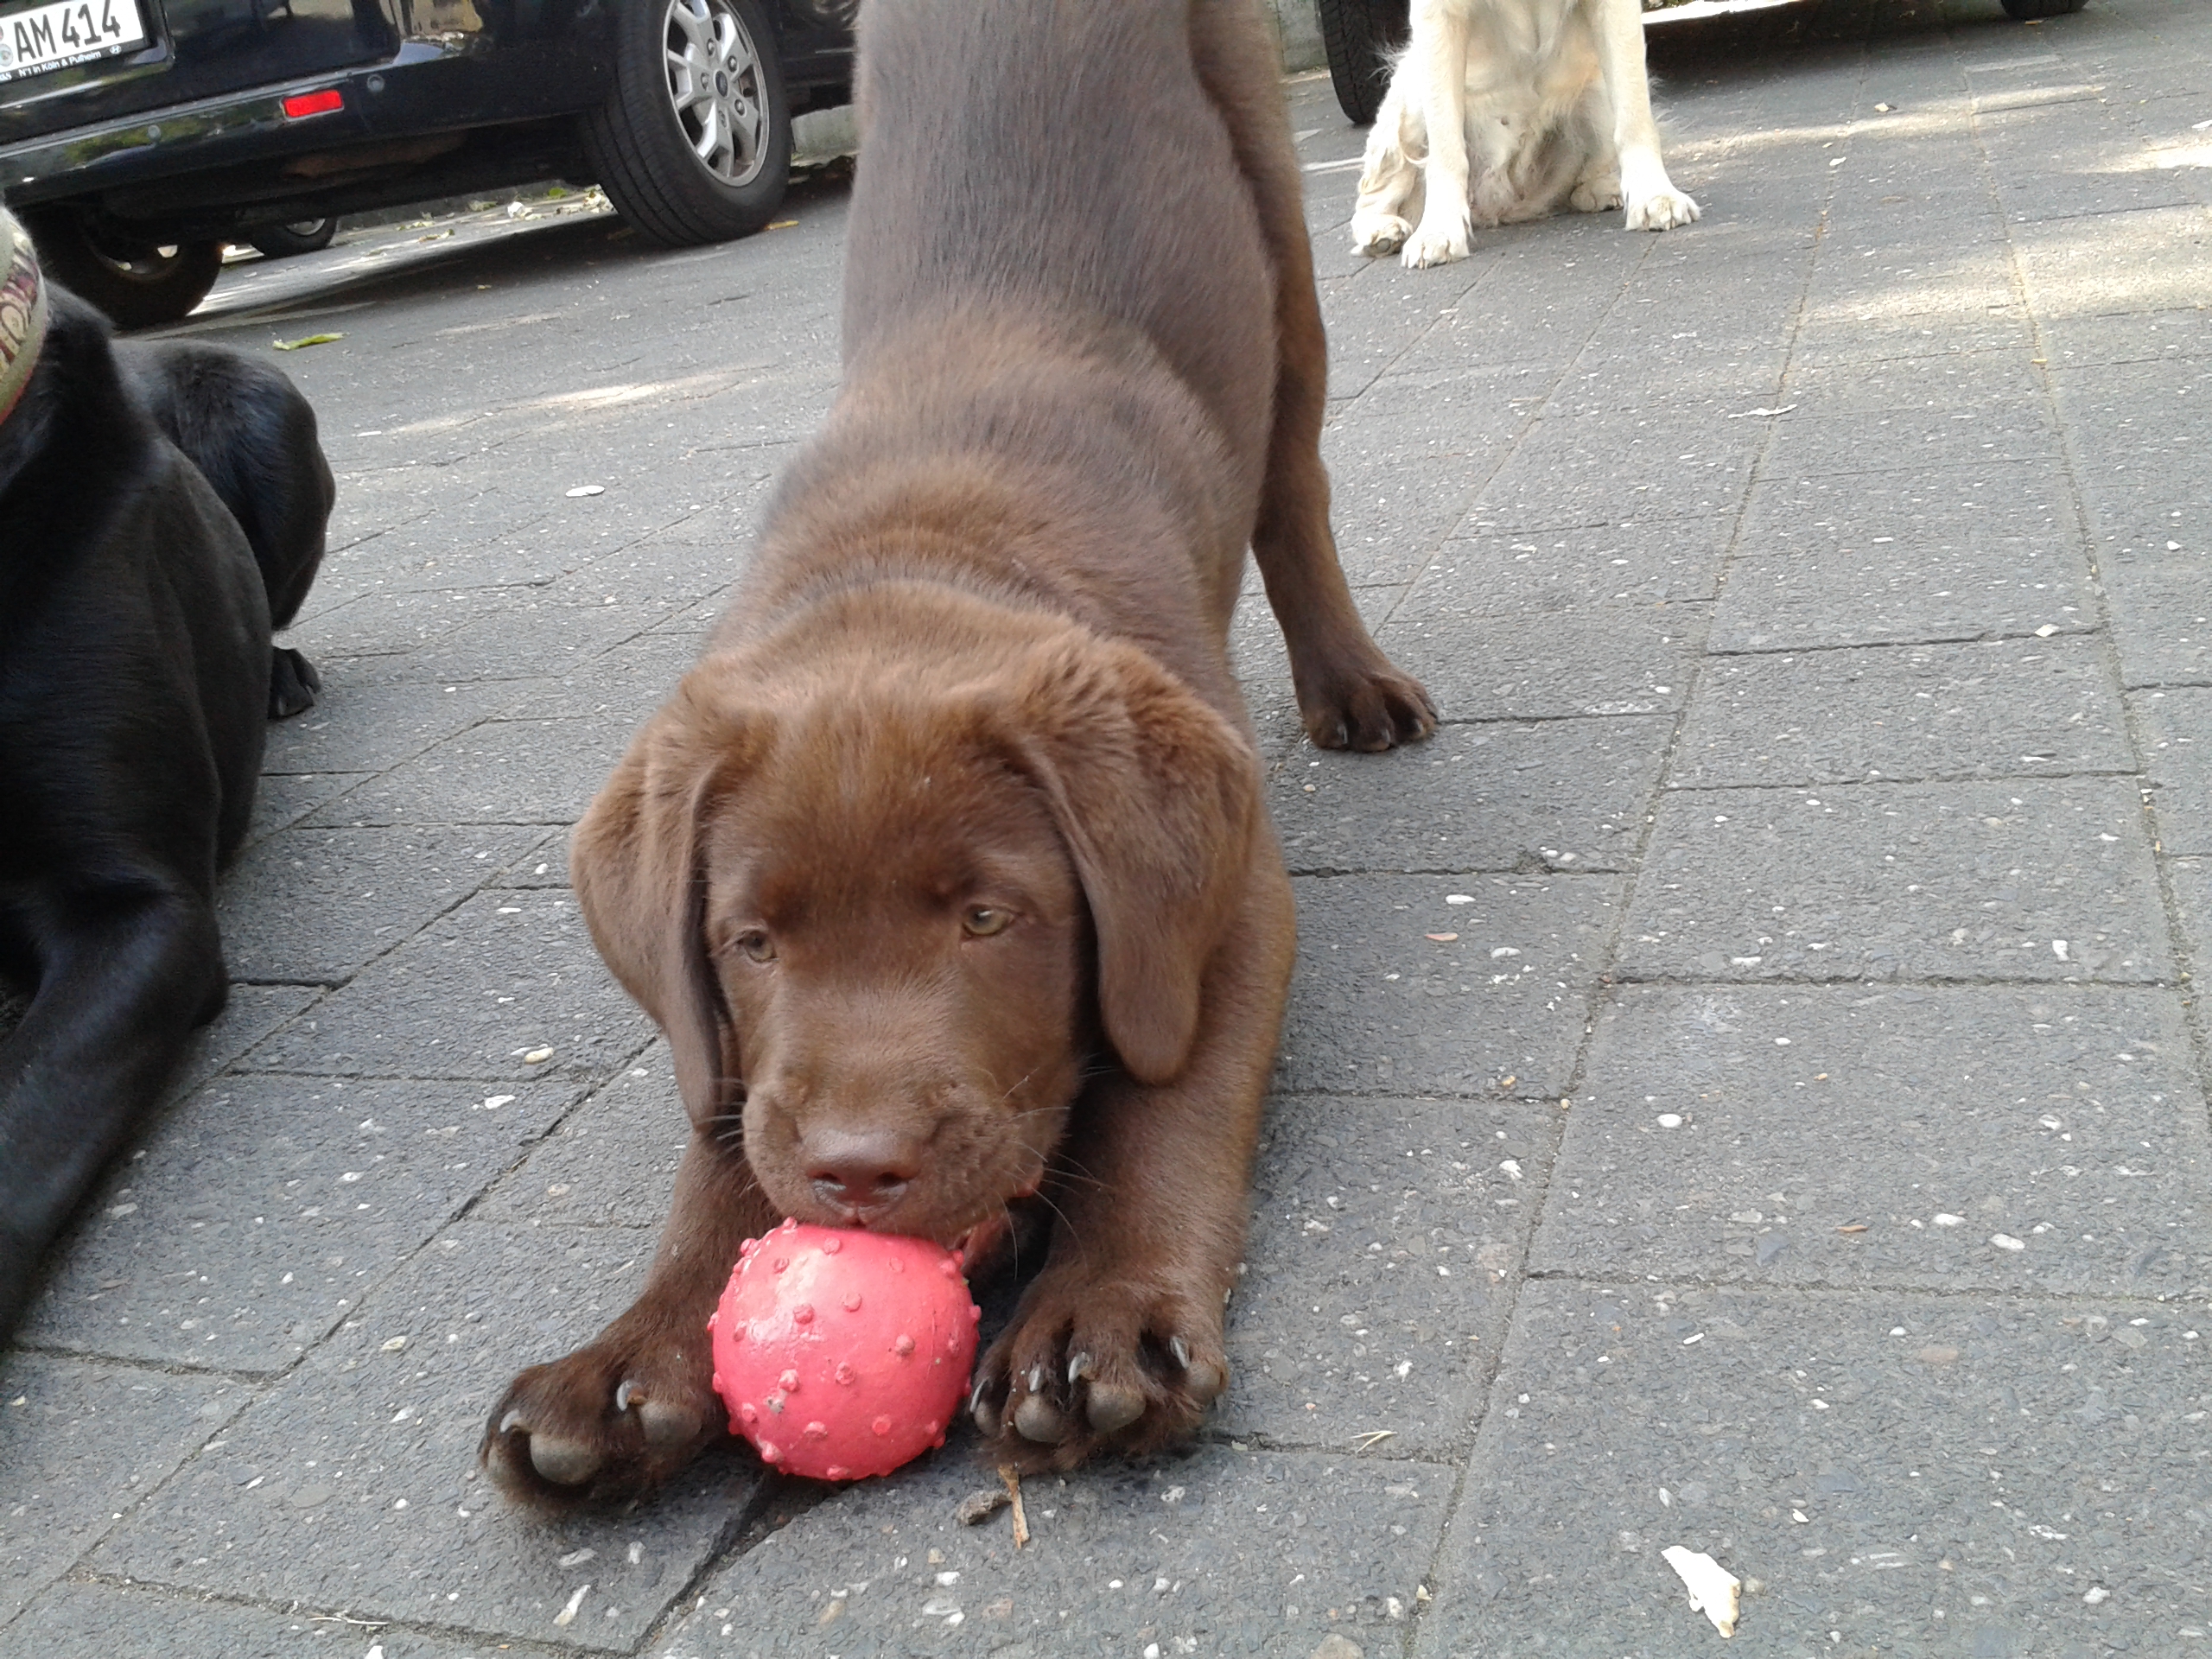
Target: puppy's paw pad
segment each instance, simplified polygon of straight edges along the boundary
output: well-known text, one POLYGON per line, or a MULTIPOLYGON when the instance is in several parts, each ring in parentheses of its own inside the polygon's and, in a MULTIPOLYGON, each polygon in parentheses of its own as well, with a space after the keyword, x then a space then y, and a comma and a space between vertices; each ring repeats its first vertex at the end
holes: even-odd
POLYGON ((1662 231, 1694 222, 1701 216, 1701 210, 1691 197, 1676 191, 1664 189, 1630 203, 1627 211, 1627 228, 1633 230, 1662 231))
POLYGON ((1378 214, 1366 217, 1356 216, 1351 228, 1355 251, 1371 257, 1383 256, 1398 250, 1405 242, 1412 229, 1408 221, 1395 214, 1378 214))
POLYGON ((673 1344, 645 1351, 603 1342, 518 1375, 490 1416, 480 1450, 480 1462, 511 1499, 556 1509, 626 1497, 656 1485, 725 1432, 726 1418, 713 1389, 703 1339, 676 1354, 673 1344))

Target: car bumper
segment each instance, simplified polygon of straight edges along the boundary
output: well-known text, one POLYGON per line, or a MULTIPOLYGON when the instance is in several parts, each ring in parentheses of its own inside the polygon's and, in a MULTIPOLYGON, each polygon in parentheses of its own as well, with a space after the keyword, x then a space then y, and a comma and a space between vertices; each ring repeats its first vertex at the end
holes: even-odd
POLYGON ((383 144, 416 143, 441 134, 582 111, 602 98, 612 74, 609 54, 575 40, 491 48, 472 39, 452 45, 413 40, 389 60, 168 108, 0 149, 0 192, 10 206, 29 206, 66 199, 128 200, 155 186, 177 185, 163 193, 165 207, 188 209, 264 193, 272 198, 289 193, 274 179, 255 189, 248 175, 274 172, 311 188, 317 165, 342 173, 349 150, 372 159, 383 144), (342 96, 339 108, 297 118, 285 113, 286 100, 333 89, 342 96))

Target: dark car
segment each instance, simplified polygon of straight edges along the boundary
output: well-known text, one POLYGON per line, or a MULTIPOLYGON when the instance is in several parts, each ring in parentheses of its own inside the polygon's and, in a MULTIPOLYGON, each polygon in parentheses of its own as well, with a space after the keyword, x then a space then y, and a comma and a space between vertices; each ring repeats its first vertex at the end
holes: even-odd
POLYGON ((742 236, 768 221, 787 187, 792 116, 845 100, 851 72, 851 0, 0 0, 0 192, 29 225, 48 272, 130 327, 176 320, 204 298, 219 270, 223 245, 308 221, 554 178, 600 183, 626 221, 662 245, 692 245, 742 236))

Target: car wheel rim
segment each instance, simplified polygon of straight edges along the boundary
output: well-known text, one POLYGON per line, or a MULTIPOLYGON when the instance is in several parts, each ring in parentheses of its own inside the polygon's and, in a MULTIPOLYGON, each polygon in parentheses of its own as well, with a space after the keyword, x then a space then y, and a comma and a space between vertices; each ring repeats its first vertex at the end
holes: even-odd
POLYGON ((753 39, 726 0, 670 0, 663 28, 665 78, 672 109, 686 141, 702 167, 721 184, 734 187, 746 185, 759 175, 766 161, 767 117, 764 66, 753 39))

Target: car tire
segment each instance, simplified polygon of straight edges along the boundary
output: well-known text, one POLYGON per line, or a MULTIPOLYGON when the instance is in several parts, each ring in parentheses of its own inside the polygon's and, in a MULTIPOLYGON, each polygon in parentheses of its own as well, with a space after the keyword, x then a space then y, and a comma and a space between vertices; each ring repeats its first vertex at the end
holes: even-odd
POLYGON ((331 245, 340 223, 334 216, 322 219, 259 227, 245 240, 270 260, 319 251, 331 245))
POLYGON ((2086 0, 2001 0, 2005 11, 2014 20, 2034 21, 2075 12, 2082 9, 2086 0))
POLYGON ((1409 0, 1317 0, 1321 31, 1334 91, 1344 114, 1356 125, 1372 124, 1387 89, 1390 65, 1385 53, 1405 41, 1409 31, 1409 0))
POLYGON ((762 229, 779 205, 788 185, 791 145, 791 118, 770 22, 759 0, 629 0, 621 7, 614 86, 603 104, 582 120, 582 137, 600 182, 620 214, 645 236, 665 247, 684 247, 728 240, 762 229))
POLYGON ((118 328, 128 330, 172 323, 189 315, 213 288, 222 270, 223 245, 219 239, 158 246, 126 245, 94 232, 75 211, 61 207, 29 210, 23 213, 43 270, 48 276, 105 313, 118 328))

